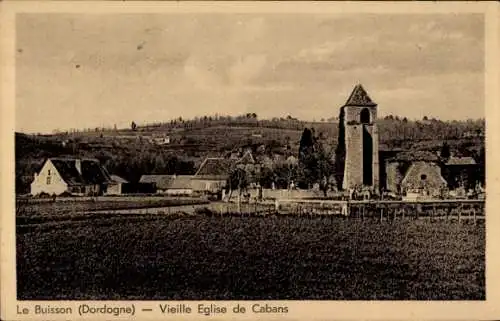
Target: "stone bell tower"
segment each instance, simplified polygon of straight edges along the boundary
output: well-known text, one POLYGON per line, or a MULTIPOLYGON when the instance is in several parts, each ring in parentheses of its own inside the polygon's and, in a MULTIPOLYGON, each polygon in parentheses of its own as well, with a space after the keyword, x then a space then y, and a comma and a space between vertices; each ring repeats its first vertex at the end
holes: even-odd
POLYGON ((354 87, 354 89, 343 107, 343 123, 345 131, 344 139, 345 141, 345 155, 344 172, 342 186, 344 190, 357 186, 374 187, 376 192, 378 192, 379 182, 379 158, 378 151, 379 147, 378 130, 376 123, 377 117, 377 105, 370 98, 360 83, 354 87))

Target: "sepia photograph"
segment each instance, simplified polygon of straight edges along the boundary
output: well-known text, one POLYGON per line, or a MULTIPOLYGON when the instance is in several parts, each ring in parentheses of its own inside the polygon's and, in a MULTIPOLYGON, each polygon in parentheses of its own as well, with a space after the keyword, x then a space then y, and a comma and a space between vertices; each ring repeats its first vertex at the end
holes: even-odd
MULTIPOLYGON (((15 15, 14 61, 15 75, 12 173, 15 197, 15 297, 16 301, 46 301, 36 309, 38 315, 68 313, 50 306, 50 301, 170 301, 176 314, 186 307, 172 301, 267 301, 249 306, 252 312, 278 316, 290 312, 282 300, 335 301, 486 301, 486 173, 486 56, 485 13, 410 12, 400 13, 293 11, 179 11, 167 12, 22 12, 15 15)), ((223 313, 216 304, 208 304, 211 314, 223 313)))
POLYGON ((15 139, 16 183, 17 297, 25 300, 126 299, 216 300, 295 299, 364 300, 397 299, 476 300, 485 299, 485 244, 484 211, 485 190, 484 23, 482 15, 378 15, 327 16, 319 14, 267 15, 248 14, 128 15, 58 14, 19 14, 16 23, 16 132, 15 139))

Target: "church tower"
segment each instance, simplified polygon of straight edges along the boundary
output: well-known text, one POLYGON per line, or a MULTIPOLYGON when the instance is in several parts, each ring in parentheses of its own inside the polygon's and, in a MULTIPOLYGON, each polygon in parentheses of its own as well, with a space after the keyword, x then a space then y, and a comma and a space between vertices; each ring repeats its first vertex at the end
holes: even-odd
POLYGON ((379 146, 378 131, 376 123, 377 117, 377 105, 370 98, 360 83, 354 87, 354 88, 347 101, 341 111, 344 130, 344 141, 345 155, 344 159, 342 187, 345 190, 357 186, 373 187, 378 193, 379 185, 379 157, 378 152, 379 146))

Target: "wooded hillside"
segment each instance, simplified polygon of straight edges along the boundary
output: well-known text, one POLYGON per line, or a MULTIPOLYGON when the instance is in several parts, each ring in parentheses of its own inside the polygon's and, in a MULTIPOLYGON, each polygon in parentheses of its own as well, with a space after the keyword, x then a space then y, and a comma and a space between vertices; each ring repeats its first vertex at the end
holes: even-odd
MULTIPOLYGON (((307 122, 298 120, 291 117, 259 121, 254 113, 237 117, 211 116, 190 120, 177 119, 166 123, 139 125, 126 129, 99 129, 67 132, 48 135, 28 135, 16 132, 16 192, 27 193, 34 173, 41 165, 46 157, 65 156, 96 157, 105 165, 109 172, 121 176, 130 181, 137 181, 142 174, 193 174, 206 156, 225 156, 244 148, 250 148, 256 156, 269 155, 298 156, 299 144, 304 128, 313 128, 318 139, 325 147, 325 152, 332 155, 337 144, 338 124, 335 120, 319 122, 307 122), (154 135, 167 135, 171 141, 167 144, 159 146, 150 141, 154 135)), ((446 140, 454 154, 466 156, 477 156, 484 144, 485 120, 451 121, 446 122, 437 120, 410 121, 403 118, 388 116, 383 119, 378 120, 381 149, 401 148, 406 149, 438 151, 446 140)))

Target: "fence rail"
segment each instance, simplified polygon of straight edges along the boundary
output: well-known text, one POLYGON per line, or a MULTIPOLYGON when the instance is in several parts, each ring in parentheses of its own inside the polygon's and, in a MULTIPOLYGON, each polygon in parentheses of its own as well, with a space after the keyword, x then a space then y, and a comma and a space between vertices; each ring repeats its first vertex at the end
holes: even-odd
POLYGON ((394 220, 398 218, 412 218, 417 219, 422 218, 455 220, 460 221, 466 219, 473 219, 475 224, 477 220, 484 220, 485 216, 485 200, 430 200, 408 201, 349 201, 327 200, 309 200, 283 199, 275 201, 275 210, 280 213, 306 215, 341 215, 346 217, 361 218, 372 218, 394 220))

